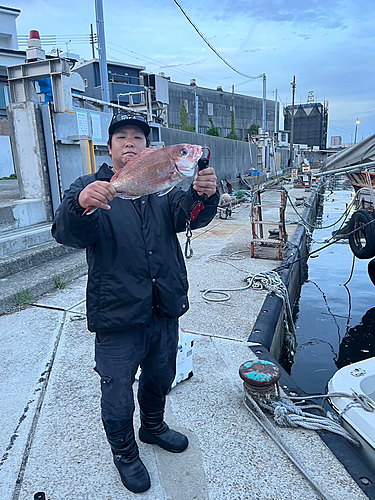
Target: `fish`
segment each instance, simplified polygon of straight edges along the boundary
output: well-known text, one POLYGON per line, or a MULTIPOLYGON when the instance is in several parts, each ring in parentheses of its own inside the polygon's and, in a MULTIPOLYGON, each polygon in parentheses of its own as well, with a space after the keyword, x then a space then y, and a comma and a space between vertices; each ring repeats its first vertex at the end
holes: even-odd
MULTIPOLYGON (((160 197, 166 194, 185 178, 193 176, 199 159, 202 155, 202 147, 198 145, 182 144, 168 146, 160 149, 154 148, 146 148, 141 153, 128 161, 127 164, 114 174, 110 181, 116 190, 116 196, 125 199, 136 199, 142 196, 157 193, 160 197)), ((89 215, 94 212, 97 208, 91 206, 86 208, 82 215, 89 215)))

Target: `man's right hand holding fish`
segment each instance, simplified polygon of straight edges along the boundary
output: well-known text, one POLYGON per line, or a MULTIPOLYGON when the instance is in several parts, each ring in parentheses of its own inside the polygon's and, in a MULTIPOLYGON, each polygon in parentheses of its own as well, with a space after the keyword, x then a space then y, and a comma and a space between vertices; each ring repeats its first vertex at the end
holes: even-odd
POLYGON ((134 399, 132 387, 139 365, 141 369, 138 390, 141 424, 138 438, 143 442, 156 445, 170 452, 183 452, 188 446, 188 437, 169 428, 164 419, 165 398, 175 377, 179 332, 178 318, 188 310, 188 285, 185 263, 176 233, 184 231, 193 209, 205 194, 204 208, 191 223, 191 230, 206 226, 215 216, 219 199, 214 171, 211 167, 194 173, 203 149, 199 146, 183 144, 157 150, 148 148, 150 128, 143 117, 134 115, 116 115, 110 124, 108 146, 113 163, 112 168, 104 163, 96 173, 80 177, 68 189, 56 213, 52 229, 53 236, 60 243, 77 248, 85 248, 88 262, 87 307, 88 330, 95 332, 95 370, 101 378, 101 407, 102 421, 112 452, 114 462, 124 486, 134 492, 146 491, 150 486, 150 477, 139 455, 133 427, 134 399), (175 187, 181 180, 195 175, 195 179, 186 191, 175 187), (85 212, 93 215, 82 216, 85 212))

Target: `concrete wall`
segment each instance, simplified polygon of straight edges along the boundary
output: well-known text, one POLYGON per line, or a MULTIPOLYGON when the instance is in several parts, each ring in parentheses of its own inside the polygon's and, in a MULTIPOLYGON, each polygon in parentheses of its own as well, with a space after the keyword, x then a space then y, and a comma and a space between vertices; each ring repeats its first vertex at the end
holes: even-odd
POLYGON ((15 172, 14 171, 13 159, 11 150, 10 137, 4 135, 0 135, 0 178, 4 177, 8 177, 15 172))
POLYGON ((11 137, 15 171, 17 175, 21 198, 28 199, 39 199, 43 200, 44 208, 44 220, 51 220, 52 213, 51 208, 51 196, 47 168, 47 162, 45 148, 43 128, 39 103, 35 103, 27 100, 26 102, 17 104, 10 104, 7 109, 9 118, 9 123, 11 130, 11 137))
POLYGON ((237 141, 201 134, 172 129, 162 128, 161 129, 161 138, 166 146, 185 143, 196 144, 209 147, 211 151, 210 166, 214 166, 218 180, 226 179, 230 180, 236 178, 239 173, 243 175, 249 173, 249 168, 256 168, 257 151, 255 145, 250 145, 253 162, 251 159, 248 142, 237 141))

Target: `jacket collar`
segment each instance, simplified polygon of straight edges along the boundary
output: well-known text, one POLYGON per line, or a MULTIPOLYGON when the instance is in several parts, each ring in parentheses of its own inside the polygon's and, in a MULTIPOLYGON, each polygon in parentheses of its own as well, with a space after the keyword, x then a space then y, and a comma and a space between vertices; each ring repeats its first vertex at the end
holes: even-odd
POLYGON ((109 181, 112 177, 114 174, 113 170, 105 163, 103 163, 100 167, 97 173, 97 180, 102 180, 109 181))

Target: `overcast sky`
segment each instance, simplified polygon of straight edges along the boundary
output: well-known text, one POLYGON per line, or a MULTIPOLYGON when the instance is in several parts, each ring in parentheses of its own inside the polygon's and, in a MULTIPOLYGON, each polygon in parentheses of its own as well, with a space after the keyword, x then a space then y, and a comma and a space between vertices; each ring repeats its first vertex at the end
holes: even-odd
MULTIPOLYGON (((177 0, 210 44, 236 69, 249 76, 267 75, 267 99, 273 99, 277 88, 281 105, 292 104, 291 82, 296 75, 296 103, 306 103, 309 91, 313 91, 316 101, 329 103, 329 138, 333 135, 341 135, 344 142, 354 141, 355 123, 359 118, 358 140, 375 132, 375 67, 374 62, 375 4, 374 0, 271 0, 177 0)), ((162 71, 174 81, 188 84, 195 77, 199 86, 210 88, 221 86, 229 92, 235 84, 235 92, 262 97, 262 83, 261 79, 247 79, 231 69, 211 51, 184 16, 173 0, 103 0, 106 38, 108 59, 143 66, 149 71, 158 73, 162 71)), ((87 59, 92 58, 91 45, 76 43, 78 35, 90 34, 90 23, 95 24, 95 0, 4 0, 3 6, 19 8, 22 12, 17 21, 18 34, 25 35, 32 29, 38 29, 42 35, 67 35, 59 40, 59 48, 66 50, 68 40, 68 49, 87 59)))

